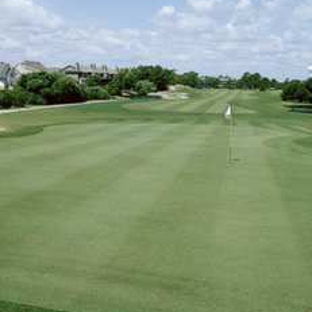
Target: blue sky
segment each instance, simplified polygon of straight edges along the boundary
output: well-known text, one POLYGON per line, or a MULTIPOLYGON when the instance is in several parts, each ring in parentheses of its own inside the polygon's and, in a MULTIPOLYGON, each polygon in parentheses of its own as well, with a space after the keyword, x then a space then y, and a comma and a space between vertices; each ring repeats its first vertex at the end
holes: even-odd
POLYGON ((66 18, 69 22, 78 24, 82 23, 94 23, 98 25, 105 25, 112 28, 145 27, 151 27, 151 18, 160 7, 170 4, 178 7, 184 1, 176 0, 171 1, 163 0, 156 0, 152 1, 144 0, 133 0, 129 1, 121 0, 54 0, 50 1, 46 0, 41 0, 37 2, 66 18))
POLYGON ((159 64, 174 68, 181 72, 192 70, 211 75, 227 74, 239 77, 244 71, 259 72, 268 76, 283 79, 287 77, 307 78, 307 67, 312 64, 312 0, 133 0, 129 1, 121 0, 0 0, 0 61, 16 63, 26 59, 37 60, 50 65, 63 65, 78 61, 86 63, 92 62, 106 63, 112 66, 126 66, 142 64, 159 64))

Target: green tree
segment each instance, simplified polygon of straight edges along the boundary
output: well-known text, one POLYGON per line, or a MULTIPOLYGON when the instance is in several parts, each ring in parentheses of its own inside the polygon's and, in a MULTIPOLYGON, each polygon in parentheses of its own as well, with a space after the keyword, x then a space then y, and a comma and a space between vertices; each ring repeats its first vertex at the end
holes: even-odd
POLYGON ((93 87, 87 87, 85 91, 86 91, 87 99, 90 100, 106 100, 110 98, 109 93, 104 88, 97 86, 93 87))
POLYGON ((1 91, 0 94, 0 107, 4 109, 8 109, 12 107, 13 106, 13 102, 12 93, 11 91, 1 91))
POLYGON ((101 76, 98 74, 94 74, 96 75, 93 75, 87 78, 85 83, 87 87, 93 87, 102 86, 103 84, 103 82, 101 76))
POLYGON ((135 90, 140 96, 146 96, 150 93, 157 91, 157 89, 154 83, 148 80, 141 80, 136 83, 135 90))
MULTIPOLYGON (((296 96, 300 95, 299 94, 299 93, 296 94, 297 91, 300 90, 302 91, 303 86, 303 82, 299 80, 293 80, 291 81, 287 81, 284 86, 283 91, 281 96, 284 101, 297 101, 297 100, 296 96)), ((303 92, 305 92, 304 90, 303 92)))
POLYGON ((66 103, 81 102, 86 100, 86 96, 83 91, 79 85, 74 79, 67 77, 63 77, 59 79, 53 84, 52 88, 57 95, 58 97, 58 102, 62 103, 66 103))
POLYGON ((64 75, 56 73, 38 72, 40 73, 35 73, 24 75, 21 77, 17 83, 17 87, 31 93, 42 93, 43 90, 47 88, 51 88, 53 84, 56 81, 61 77, 64 75))
POLYGON ((303 85, 303 84, 299 86, 295 92, 294 95, 295 100, 301 103, 305 102, 309 102, 309 101, 311 98, 311 94, 308 89, 307 89, 305 85, 303 85))
POLYGON ((179 83, 183 84, 183 85, 195 88, 199 88, 200 87, 202 83, 198 73, 197 73, 193 71, 182 74, 178 79, 179 83))

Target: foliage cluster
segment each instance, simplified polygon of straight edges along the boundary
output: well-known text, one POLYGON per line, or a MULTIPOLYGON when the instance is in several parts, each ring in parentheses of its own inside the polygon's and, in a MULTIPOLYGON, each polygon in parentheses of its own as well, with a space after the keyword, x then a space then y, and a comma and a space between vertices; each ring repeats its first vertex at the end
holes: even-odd
POLYGON ((176 75, 176 82, 181 84, 195 88, 224 88, 233 89, 256 90, 265 91, 269 89, 280 89, 282 84, 275 79, 270 79, 266 77, 262 77, 259 73, 252 74, 248 72, 244 73, 242 77, 238 79, 232 78, 228 76, 210 77, 212 76, 201 76, 197 73, 192 71, 193 72, 188 72, 181 75, 176 75))
POLYGON ((290 101, 302 103, 311 103, 312 105, 312 78, 311 78, 306 81, 294 80, 286 82, 282 93, 282 99, 285 101, 290 101))
POLYGON ((122 95, 123 91, 136 91, 140 95, 147 95, 147 93, 157 91, 163 91, 168 89, 168 87, 176 82, 176 75, 174 71, 169 69, 164 68, 160 66, 141 66, 134 68, 129 68, 121 69, 111 82, 107 85, 107 89, 110 95, 122 95))

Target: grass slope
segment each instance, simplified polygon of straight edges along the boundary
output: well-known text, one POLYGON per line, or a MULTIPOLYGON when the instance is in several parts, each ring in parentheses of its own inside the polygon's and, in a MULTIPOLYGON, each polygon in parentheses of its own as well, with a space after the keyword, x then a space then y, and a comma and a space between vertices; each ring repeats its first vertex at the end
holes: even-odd
MULTIPOLYGON (((309 312, 312 307, 312 248, 311 244, 312 220, 310 188, 312 164, 311 116, 289 113, 282 107, 277 93, 240 92, 220 90, 199 92, 187 101, 140 101, 90 105, 46 112, 32 112, 15 115, 0 116, 0 124, 12 130, 0 142, 0 237, 0 299, 58 310, 89 312, 94 311, 127 312, 139 311, 193 312, 248 312, 252 311, 281 312, 309 312), (228 126, 224 121, 221 114, 227 100, 235 103, 237 114, 234 138, 230 139, 228 126), (227 162, 230 144, 237 160, 229 166, 227 162), (28 130, 37 129, 33 134, 28 130)), ((7 312, 25 311, 8 304, 7 312)), ((0 302, 0 311, 7 306, 0 302)))

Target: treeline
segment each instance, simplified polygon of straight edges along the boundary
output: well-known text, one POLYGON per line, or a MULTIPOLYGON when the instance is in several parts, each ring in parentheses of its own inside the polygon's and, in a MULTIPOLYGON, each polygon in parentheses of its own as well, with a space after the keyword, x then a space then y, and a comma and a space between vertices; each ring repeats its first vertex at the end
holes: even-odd
POLYGON ((18 107, 23 107, 29 105, 44 105, 82 102, 91 99, 107 99, 110 97, 107 91, 101 87, 95 86, 81 85, 72 78, 60 73, 55 73, 41 72, 39 73, 35 73, 22 76, 15 86, 13 90, 7 90, 3 92, 0 92, 0 104, 3 108, 18 107))
POLYGON ((43 72, 23 75, 12 90, 7 90, 0 93, 0 107, 4 108, 19 107, 30 105, 45 105, 83 102, 87 100, 105 100, 109 99, 113 96, 121 96, 125 95, 134 96, 145 96, 152 92, 162 91, 167 90, 169 85, 174 84, 176 75, 174 71, 157 66, 140 66, 136 68, 121 69, 110 82, 103 84, 102 78, 96 75, 87 78, 84 84, 79 84, 76 80, 61 73, 53 73, 43 72))
POLYGON ((118 74, 114 78, 106 87, 107 91, 112 95, 122 95, 125 91, 131 94, 146 95, 149 93, 159 91, 164 91, 168 89, 169 85, 175 84, 176 75, 174 70, 167 69, 160 66, 141 66, 134 68, 128 68, 119 70, 118 74))
POLYGON ((282 84, 276 80, 263 77, 258 73, 253 74, 249 73, 245 73, 241 78, 235 79, 225 76, 214 77, 208 76, 202 76, 195 72, 189 72, 182 74, 178 74, 173 70, 157 66, 137 66, 139 67, 120 69, 113 79, 107 83, 103 84, 103 80, 97 75, 91 76, 81 85, 73 78, 61 73, 55 73, 43 72, 30 74, 22 76, 15 86, 13 90, 8 90, 0 93, 0 107, 4 108, 17 107, 21 107, 29 105, 44 105, 83 102, 87 100, 106 100, 116 96, 145 96, 153 92, 163 91, 167 90, 169 86, 179 84, 195 88, 217 88, 240 89, 259 90, 264 91, 271 88, 278 89, 282 87, 282 84))
POLYGON ((226 76, 213 77, 211 76, 201 76, 195 72, 189 72, 181 75, 176 75, 176 83, 186 85, 195 88, 220 88, 235 89, 256 90, 265 91, 269 89, 281 89, 284 84, 274 79, 270 79, 266 77, 262 77, 259 73, 251 73, 247 72, 242 75, 242 77, 237 79, 226 76))
POLYGON ((240 89, 265 91, 269 89, 280 89, 283 87, 283 83, 276 80, 261 76, 259 73, 244 73, 241 78, 237 79, 226 76, 221 76, 217 77, 201 75, 193 71, 180 74, 177 73, 173 70, 165 69, 159 66, 140 66, 136 68, 130 68, 121 70, 111 83, 109 83, 108 88, 109 93, 112 94, 121 95, 124 90, 137 92, 141 90, 141 86, 142 82, 145 82, 147 87, 143 95, 153 91, 162 91, 167 90, 168 86, 178 84, 200 89, 209 88, 217 88, 240 89))
POLYGON ((309 80, 303 81, 297 80, 287 81, 283 89, 282 95, 282 99, 285 101, 289 101, 303 103, 308 103, 312 104, 312 78, 308 79, 309 80))

